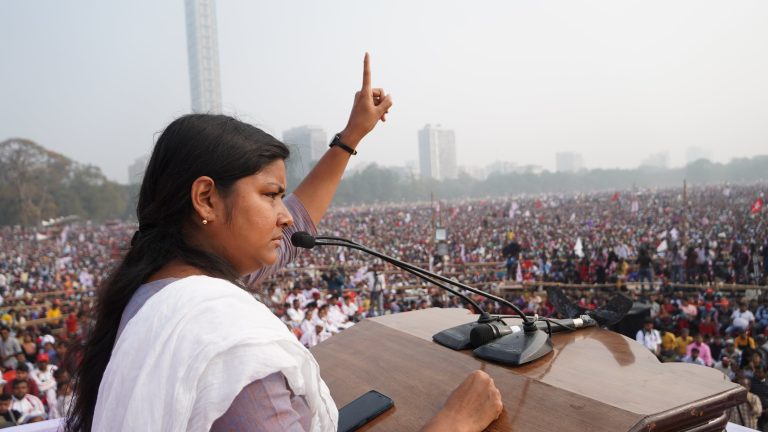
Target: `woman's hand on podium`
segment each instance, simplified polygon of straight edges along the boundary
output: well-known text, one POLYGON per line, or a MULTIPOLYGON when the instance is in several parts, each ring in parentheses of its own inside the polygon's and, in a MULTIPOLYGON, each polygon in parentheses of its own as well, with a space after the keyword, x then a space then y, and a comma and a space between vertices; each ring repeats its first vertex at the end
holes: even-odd
POLYGON ((462 432, 478 432, 483 430, 492 422, 498 418, 503 409, 500 392, 495 385, 493 379, 485 372, 478 370, 471 373, 450 395, 441 411, 426 425, 422 428, 422 432, 443 431, 448 430, 462 432))

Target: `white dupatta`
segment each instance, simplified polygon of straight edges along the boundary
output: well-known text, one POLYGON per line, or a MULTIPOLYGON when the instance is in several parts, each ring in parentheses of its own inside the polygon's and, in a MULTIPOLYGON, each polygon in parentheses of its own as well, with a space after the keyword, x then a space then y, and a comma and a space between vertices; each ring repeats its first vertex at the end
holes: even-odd
POLYGON ((319 366, 309 352, 271 311, 242 289, 224 280, 203 276, 191 276, 171 283, 152 296, 126 325, 116 344, 100 385, 93 425, 93 431, 128 432, 154 431, 173 432, 182 431, 207 432, 217 418, 224 414, 239 393, 247 384, 280 371, 286 378, 293 393, 304 396, 312 414, 311 431, 337 431, 338 412, 327 387, 319 375, 319 366))

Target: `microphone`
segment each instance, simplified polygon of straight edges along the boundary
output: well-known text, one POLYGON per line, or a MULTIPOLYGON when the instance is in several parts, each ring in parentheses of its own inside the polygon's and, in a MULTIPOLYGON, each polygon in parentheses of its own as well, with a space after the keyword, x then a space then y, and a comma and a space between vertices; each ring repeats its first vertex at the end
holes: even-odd
POLYGON ((303 231, 299 231, 294 233, 291 237, 291 243, 296 247, 307 249, 313 249, 316 244, 316 238, 310 234, 303 231))
POLYGON ((514 304, 506 300, 464 284, 425 270, 368 248, 346 239, 335 237, 315 237, 305 232, 295 232, 290 239, 293 246, 311 249, 317 246, 341 246, 359 250, 377 257, 423 279, 460 297, 475 307, 481 313, 478 321, 461 325, 445 330, 433 335, 433 340, 447 347, 458 350, 472 347, 470 337, 471 329, 479 325, 495 322, 505 323, 500 317, 492 316, 486 312, 476 303, 468 297, 437 282, 438 280, 504 304, 510 306, 523 320, 522 327, 524 337, 515 339, 510 349, 516 354, 503 363, 517 365, 532 361, 552 351, 553 347, 548 334, 540 331, 533 319, 527 316, 514 304))
MULTIPOLYGON (((291 237, 291 241, 294 246, 310 249, 316 246, 341 246, 359 250, 377 257, 398 267, 410 272, 410 270, 420 273, 422 278, 426 277, 439 280, 506 305, 513 309, 523 320, 528 331, 536 331, 533 325, 533 320, 525 315, 514 303, 459 282, 428 271, 373 250, 347 239, 337 237, 321 236, 315 237, 308 233, 301 231, 294 233, 291 237), (326 239, 332 239, 332 241, 324 240, 326 239)), ((463 296, 447 288, 450 292, 461 297, 467 299, 463 296)), ((432 283, 435 281, 424 279, 432 283)), ((481 312, 482 309, 476 306, 481 312)))
MULTIPOLYGON (((304 231, 294 233, 291 237, 291 243, 297 247, 311 249, 318 245, 324 245, 347 247, 368 253, 394 265, 399 268, 441 288, 461 298, 472 306, 481 314, 476 322, 469 323, 448 329, 433 335, 433 340, 445 346, 455 350, 461 350, 471 347, 469 336, 472 327, 481 323, 504 322, 501 318, 490 315, 476 302, 469 297, 437 281, 433 277, 443 279, 443 277, 367 248, 349 240, 337 237, 315 237, 304 231)), ((448 280, 452 285, 456 282, 448 280)))
POLYGON ((338 246, 349 247, 363 251, 378 257, 402 269, 444 289, 463 299, 474 307, 483 315, 490 317, 475 301, 461 293, 457 292, 452 289, 433 280, 430 276, 437 276, 424 270, 366 248, 356 243, 349 240, 337 237, 321 236, 315 237, 306 232, 295 232, 291 238, 291 242, 294 246, 308 249, 312 249, 316 245, 334 245, 338 246), (339 244, 331 242, 323 241, 323 239, 329 239, 335 241, 342 242, 345 244, 339 244))
MULTIPOLYGON (((479 347, 506 335, 525 331, 522 326, 509 326, 497 323, 483 323, 476 326, 470 331, 470 340, 474 348, 479 347)), ((596 321, 587 315, 583 315, 579 318, 558 320, 554 319, 541 320, 535 322, 538 329, 552 333, 575 330, 581 328, 596 326, 596 321)))

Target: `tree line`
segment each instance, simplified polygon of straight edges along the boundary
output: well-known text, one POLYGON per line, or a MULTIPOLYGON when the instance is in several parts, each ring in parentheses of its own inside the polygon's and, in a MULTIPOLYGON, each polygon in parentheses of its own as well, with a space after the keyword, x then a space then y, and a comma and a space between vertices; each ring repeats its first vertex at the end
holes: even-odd
POLYGON ((51 151, 30 140, 14 138, 0 143, 0 225, 19 225, 27 227, 39 226, 45 220, 65 216, 75 215, 83 219, 101 221, 116 218, 126 218, 134 210, 130 208, 130 188, 108 180, 98 167, 76 163, 62 155, 51 151))
MULTIPOLYGON (((530 172, 500 174, 496 173, 483 180, 477 180, 463 173, 456 179, 439 181, 402 175, 399 171, 374 164, 343 178, 334 199, 334 205, 349 205, 373 203, 428 201, 432 195, 438 199, 494 197, 526 193, 533 194, 628 190, 634 187, 680 187, 685 179, 691 184, 707 184, 768 182, 768 156, 757 157, 735 159, 726 164, 716 163, 701 159, 682 168, 666 169, 643 167, 635 169, 594 169, 574 173, 530 172)), ((0 143, 0 225, 39 226, 44 220, 64 216, 75 215, 85 220, 104 221, 110 219, 134 219, 139 186, 118 184, 107 179, 98 167, 80 164, 29 140, 14 138, 0 143)), ((289 178, 289 185, 297 185, 299 179, 289 178)))
POLYGON ((334 199, 334 205, 349 205, 367 203, 427 201, 431 193, 438 199, 493 197, 520 194, 591 192, 628 190, 634 187, 653 187, 658 188, 681 187, 685 179, 691 185, 768 182, 768 156, 757 156, 752 158, 740 158, 724 164, 701 159, 684 167, 671 169, 647 167, 632 169, 595 169, 572 173, 545 171, 541 173, 526 172, 518 173, 494 173, 482 181, 461 173, 458 178, 440 181, 401 176, 394 170, 374 164, 344 178, 334 199))

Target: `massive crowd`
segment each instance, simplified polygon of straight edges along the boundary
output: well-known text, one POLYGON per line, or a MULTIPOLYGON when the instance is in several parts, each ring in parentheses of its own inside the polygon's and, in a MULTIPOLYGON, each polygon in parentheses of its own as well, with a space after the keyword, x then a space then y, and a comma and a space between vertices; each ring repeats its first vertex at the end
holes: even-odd
MULTIPOLYGON (((768 324, 768 298, 760 290, 768 273, 768 233, 765 210, 751 211, 766 185, 721 185, 683 189, 626 191, 606 193, 512 197, 336 208, 325 217, 320 233, 348 238, 384 253, 505 296, 528 312, 549 316, 556 312, 539 290, 544 284, 556 282, 574 284, 568 293, 585 308, 599 308, 618 288, 650 306, 649 321, 636 338, 665 361, 686 361, 720 369, 732 379, 752 388, 751 405, 734 410, 734 421, 760 417, 755 400, 768 408, 768 384, 765 380, 766 352, 762 349, 768 324), (733 283, 743 285, 742 289, 731 289, 733 283)), ((0 419, 12 424, 63 415, 71 402, 71 372, 78 355, 67 347, 87 330, 94 292, 132 237, 136 224, 121 222, 102 224, 70 222, 33 230, 10 227, 0 228, 0 358, 4 390, 0 402, 0 419)), ((466 307, 456 298, 361 253, 337 247, 324 247, 302 252, 290 266, 258 286, 249 287, 255 296, 281 318, 303 344, 310 348, 366 317, 430 307, 466 307)), ((489 312, 510 313, 501 305, 477 298, 489 312)))

